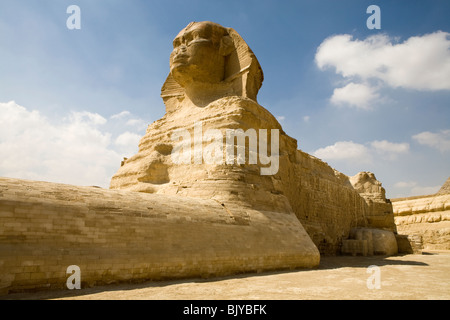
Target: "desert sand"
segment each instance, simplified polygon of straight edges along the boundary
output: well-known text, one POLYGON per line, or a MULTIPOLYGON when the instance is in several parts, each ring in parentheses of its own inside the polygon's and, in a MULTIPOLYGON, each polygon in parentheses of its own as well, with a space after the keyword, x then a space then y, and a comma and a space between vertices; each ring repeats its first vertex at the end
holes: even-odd
POLYGON ((312 270, 299 270, 252 274, 243 274, 231 277, 207 279, 193 279, 173 281, 151 282, 136 284, 121 284, 75 290, 62 290, 47 292, 12 294, 3 298, 12 299, 50 299, 73 300, 259 300, 414 300, 450 300, 450 251, 434 251, 421 254, 400 255, 391 257, 379 256, 362 257, 358 256, 322 256, 319 268, 312 270), (370 265, 378 266, 380 271, 380 289, 369 289, 367 282, 373 274, 367 271, 370 265))

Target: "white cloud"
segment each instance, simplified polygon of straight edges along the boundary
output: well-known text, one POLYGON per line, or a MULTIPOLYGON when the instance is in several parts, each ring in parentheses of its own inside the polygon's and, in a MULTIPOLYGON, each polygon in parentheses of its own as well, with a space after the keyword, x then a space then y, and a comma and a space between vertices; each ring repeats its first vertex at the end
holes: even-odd
POLYGON ((371 142, 372 147, 374 147, 377 151, 382 152, 403 153, 404 153, 408 152, 409 148, 409 144, 407 143, 393 143, 386 140, 381 140, 383 141, 375 141, 371 142))
POLYGON ((138 130, 146 129, 147 125, 147 122, 142 119, 129 119, 126 123, 127 126, 133 127, 138 130))
POLYGON ((115 114, 110 117, 111 120, 114 120, 115 123, 120 125, 121 126, 126 126, 131 127, 136 131, 143 131, 147 128, 148 124, 148 122, 140 118, 136 118, 136 117, 132 115, 132 113, 126 110, 122 111, 122 112, 115 114))
POLYGON ((362 84, 353 83, 351 82, 344 87, 335 89, 332 96, 330 100, 332 104, 339 105, 347 105, 358 108, 365 109, 370 109, 371 103, 379 97, 375 89, 369 86, 362 84))
POLYGON ((138 144, 141 137, 140 135, 133 133, 127 131, 118 136, 115 141, 115 144, 121 146, 126 146, 131 144, 135 146, 138 144))
POLYGON ((410 182, 412 181, 408 182, 401 181, 396 183, 395 182, 394 187, 399 188, 411 188, 417 185, 417 182, 410 182))
POLYGON ((320 159, 329 160, 352 160, 366 162, 370 161, 370 156, 369 149, 365 146, 361 144, 355 143, 351 141, 341 141, 337 142, 333 145, 318 149, 312 154, 320 159))
POLYGON ((30 111, 12 101, 7 103, 0 103, 0 148, 2 156, 0 160, 0 176, 49 181, 81 185, 96 185, 108 188, 110 178, 116 171, 119 166, 125 151, 131 151, 131 144, 136 143, 133 147, 137 150, 137 135, 127 131, 114 140, 113 135, 107 128, 108 123, 106 119, 98 114, 85 111, 81 112, 72 112, 60 121, 52 121, 37 111, 30 111))
POLYGON ((316 150, 312 154, 317 157, 324 160, 339 160, 352 161, 364 163, 371 163, 373 159, 377 159, 377 158, 385 160, 396 160, 400 154, 405 154, 409 152, 409 143, 395 143, 384 140, 382 141, 375 141, 364 144, 356 143, 352 141, 340 141, 332 145, 316 150))
POLYGON ((121 119, 121 118, 129 116, 131 114, 130 112, 125 110, 126 111, 123 111, 117 114, 112 115, 110 118, 113 119, 121 119))
POLYGON ((310 118, 310 116, 305 116, 302 118, 304 122, 309 122, 310 118))
POLYGON ((426 131, 413 136, 412 138, 420 144, 428 146, 439 150, 442 152, 450 151, 450 130, 443 130, 437 133, 434 133, 426 131))
POLYGON ((391 160, 395 160, 399 154, 404 154, 409 152, 409 144, 407 143, 396 143, 390 142, 386 140, 381 140, 383 141, 374 141, 370 143, 371 147, 378 153, 386 157, 391 160))
POLYGON ((277 116, 276 119, 280 122, 285 120, 285 116, 277 116))
POLYGON ((125 157, 129 157, 134 154, 138 151, 138 146, 139 142, 142 137, 141 135, 133 133, 126 131, 120 135, 116 138, 115 143, 120 149, 125 157))
POLYGON ((106 123, 107 121, 105 118, 98 114, 91 113, 86 111, 81 111, 83 112, 71 112, 69 119, 70 122, 73 123, 88 125, 102 125, 106 123))
POLYGON ((400 193, 410 196, 430 195, 435 193, 438 192, 441 186, 420 186, 418 182, 414 181, 401 181, 396 183, 392 186, 395 188, 400 189, 403 191, 400 193))
POLYGON ((334 67, 337 73, 347 78, 367 80, 372 79, 380 80, 391 87, 400 87, 421 90, 450 90, 450 33, 438 31, 433 33, 412 37, 401 43, 397 43, 386 35, 380 34, 369 37, 364 40, 354 40, 352 36, 347 34, 334 36, 324 40, 317 50, 315 58, 319 68, 334 67))

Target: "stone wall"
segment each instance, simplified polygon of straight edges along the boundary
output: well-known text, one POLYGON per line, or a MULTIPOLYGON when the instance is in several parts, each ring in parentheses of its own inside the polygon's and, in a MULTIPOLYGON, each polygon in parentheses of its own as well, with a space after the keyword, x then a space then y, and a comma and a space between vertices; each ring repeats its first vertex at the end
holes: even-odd
POLYGON ((319 265, 320 254, 296 217, 292 214, 227 207, 216 201, 114 190, 108 190, 92 187, 81 187, 44 182, 0 178, 0 290, 2 294, 22 291, 65 287, 68 276, 66 272, 68 265, 80 266, 82 287, 126 281, 137 281, 195 277, 205 277, 237 273, 292 268, 310 268, 319 265))
POLYGON ((450 194, 437 194, 428 196, 394 199, 392 201, 398 233, 407 235, 420 237, 423 245, 423 249, 436 250, 450 250, 450 194))
POLYGON ((326 163, 315 157, 301 151, 297 150, 294 158, 290 160, 286 157, 280 159, 280 175, 283 182, 283 192, 289 200, 289 204, 322 254, 336 254, 340 252, 342 240, 348 238, 351 228, 359 226, 367 226, 365 215, 368 207, 364 200, 350 184, 347 176, 334 170, 326 163), (288 166, 281 163, 291 161, 288 166))
MULTIPOLYGON (((332 168, 325 162, 298 149, 294 157, 280 157, 280 178, 283 188, 283 193, 288 199, 293 210, 320 251, 325 254, 336 254, 341 253, 342 241, 351 238, 351 230, 358 227, 379 229, 390 232, 393 238, 396 232, 392 204, 385 196, 385 190, 372 172, 361 172, 353 177, 349 177, 332 168)), ((392 254, 397 250, 393 248, 385 254, 392 254)))

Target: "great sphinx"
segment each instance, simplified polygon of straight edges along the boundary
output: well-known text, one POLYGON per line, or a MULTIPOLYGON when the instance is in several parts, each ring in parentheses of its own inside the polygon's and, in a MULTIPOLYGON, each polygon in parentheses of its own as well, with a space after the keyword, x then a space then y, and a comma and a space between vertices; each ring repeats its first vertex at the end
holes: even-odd
POLYGON ((110 189, 124 189, 142 192, 214 199, 227 207, 236 206, 296 215, 320 251, 326 253, 339 252, 342 239, 348 236, 350 228, 360 226, 370 226, 370 221, 386 221, 385 225, 375 226, 395 231, 392 214, 392 207, 383 195, 374 202, 365 201, 362 192, 354 188, 349 177, 335 170, 322 161, 298 149, 297 141, 285 133, 276 118, 257 102, 257 95, 263 81, 263 71, 254 53, 236 31, 211 22, 192 22, 175 37, 170 58, 170 72, 160 92, 166 107, 166 115, 149 126, 139 145, 139 152, 134 156, 125 160, 111 181, 110 189), (228 139, 218 140, 223 146, 219 151, 224 153, 223 158, 228 157, 227 150, 236 149, 232 154, 236 160, 224 164, 205 161, 206 155, 196 150, 205 150, 210 142, 208 137, 203 136, 184 147, 191 150, 188 161, 173 163, 173 151, 178 142, 173 140, 173 133, 181 129, 189 131, 189 137, 195 137, 210 130, 218 130, 223 134, 218 137, 225 137, 231 128, 246 133, 253 129, 257 131, 261 129, 280 134, 275 136, 267 134, 267 141, 258 139, 258 156, 266 156, 259 151, 263 149, 270 155, 275 155, 269 165, 276 169, 270 174, 261 174, 268 166, 267 162, 251 163, 251 136, 247 136, 249 141, 244 147, 246 160, 239 162, 237 158, 239 146, 233 145, 228 139), (379 204, 387 209, 374 215, 371 206, 379 204), (272 147, 273 137, 277 139, 276 151, 272 147))
MULTIPOLYGON (((41 288, 65 287, 67 266, 78 265, 85 286, 124 281, 137 281, 172 278, 202 277, 271 270, 318 267, 321 254, 340 254, 344 240, 348 248, 368 244, 374 237, 391 239, 396 232, 392 217, 392 206, 374 175, 360 173, 351 179, 320 160, 298 149, 297 141, 286 134, 274 116, 256 101, 263 81, 262 69, 254 53, 235 30, 206 21, 189 23, 175 38, 170 59, 170 70, 160 92, 166 108, 165 116, 150 125, 140 142, 137 154, 123 161, 116 174, 111 178, 110 189, 73 186, 53 183, 0 178, 0 212, 4 228, 0 244, 0 293, 41 288), (383 230, 375 234, 370 228, 383 230)), ((396 253, 396 244, 389 247, 389 254, 396 253)), ((383 253, 385 246, 377 251, 383 253)))

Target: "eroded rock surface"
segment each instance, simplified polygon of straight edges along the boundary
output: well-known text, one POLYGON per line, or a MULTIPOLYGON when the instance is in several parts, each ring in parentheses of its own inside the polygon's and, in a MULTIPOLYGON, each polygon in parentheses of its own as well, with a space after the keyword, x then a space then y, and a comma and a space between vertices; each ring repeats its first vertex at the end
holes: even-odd
POLYGON ((424 249, 445 250, 450 250, 450 201, 449 179, 448 178, 437 194, 431 195, 397 199, 393 199, 393 205, 396 225, 399 234, 413 235, 421 238, 424 249))

